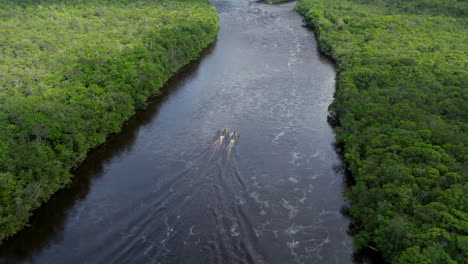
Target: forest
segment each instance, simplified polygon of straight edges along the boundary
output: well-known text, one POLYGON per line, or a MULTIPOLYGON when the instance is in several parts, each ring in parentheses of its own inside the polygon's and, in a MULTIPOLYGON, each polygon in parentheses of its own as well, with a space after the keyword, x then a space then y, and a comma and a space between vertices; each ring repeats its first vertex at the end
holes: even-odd
POLYGON ((468 2, 461 0, 300 0, 296 8, 316 33, 321 50, 337 62, 337 87, 334 102, 329 109, 332 120, 336 123, 337 142, 343 150, 344 158, 354 183, 346 192, 350 205, 350 214, 355 220, 352 230, 355 234, 355 248, 371 247, 378 250, 388 263, 403 264, 441 264, 468 263, 468 98, 467 43, 466 34, 468 2))
POLYGON ((89 150, 103 143, 109 134, 118 132, 125 121, 134 114, 136 110, 144 107, 147 99, 158 91, 175 72, 192 60, 215 39, 218 29, 218 17, 215 9, 208 0, 118 0, 114 1, 100 0, 0 0, 0 242, 25 226, 33 210, 49 199, 52 194, 72 181, 71 170, 81 163, 89 150))

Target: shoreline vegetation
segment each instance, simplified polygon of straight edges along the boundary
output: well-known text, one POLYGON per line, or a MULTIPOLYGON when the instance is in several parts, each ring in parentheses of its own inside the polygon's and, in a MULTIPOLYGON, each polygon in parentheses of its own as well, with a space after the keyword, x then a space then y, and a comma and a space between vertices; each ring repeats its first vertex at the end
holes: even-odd
POLYGON ((107 134, 119 132, 124 122, 145 105, 147 99, 158 91, 174 73, 189 62, 198 58, 202 50, 215 40, 218 31, 219 21, 215 7, 207 0, 115 0, 52 0, 44 1, 22 0, 14 1, 0 0, 0 214, 0 243, 24 227, 33 210, 49 199, 52 194, 70 183, 73 177, 70 171, 81 163, 89 150, 105 142, 107 134))
POLYGON ((336 120, 337 143, 343 147, 345 162, 355 182, 345 193, 350 202, 350 214, 356 220, 355 248, 376 248, 390 264, 444 264, 467 263, 468 255, 468 94, 467 49, 466 30, 468 5, 467 1, 447 0, 411 0, 407 1, 389 0, 299 0, 296 9, 316 33, 321 50, 336 61, 338 67, 337 88, 334 101, 330 108, 330 116, 336 120))

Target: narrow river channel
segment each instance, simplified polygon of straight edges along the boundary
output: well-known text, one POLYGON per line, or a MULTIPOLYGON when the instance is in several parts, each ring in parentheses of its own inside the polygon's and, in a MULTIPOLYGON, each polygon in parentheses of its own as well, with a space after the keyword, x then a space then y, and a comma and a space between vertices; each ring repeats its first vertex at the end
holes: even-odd
POLYGON ((335 87, 335 71, 332 63, 320 54, 312 32, 302 26, 300 16, 293 11, 294 3, 267 5, 247 0, 213 0, 221 16, 221 26, 217 42, 208 49, 200 61, 192 64, 169 83, 161 96, 154 98, 147 108, 130 120, 121 133, 111 136, 108 143, 93 151, 83 165, 75 172, 76 178, 70 188, 61 191, 36 212, 29 227, 5 243, 0 250, 0 263, 252 263, 353 263, 352 237, 347 233, 350 220, 341 213, 345 203, 342 192, 345 187, 342 164, 334 148, 334 134, 327 122, 327 107, 331 103, 335 87), (228 156, 228 137, 215 152, 212 146, 223 127, 238 131, 239 137, 228 156))

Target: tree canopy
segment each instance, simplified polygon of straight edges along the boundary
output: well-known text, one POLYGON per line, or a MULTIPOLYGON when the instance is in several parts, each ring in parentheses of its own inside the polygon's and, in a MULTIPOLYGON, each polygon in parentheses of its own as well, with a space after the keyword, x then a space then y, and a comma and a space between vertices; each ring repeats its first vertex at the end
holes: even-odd
POLYGON ((199 56, 201 50, 214 40, 218 27, 218 18, 215 8, 206 0, 119 0, 115 1, 99 0, 0 0, 0 217, 0 241, 20 230, 26 223, 32 211, 70 181, 72 177, 70 170, 81 163, 89 150, 104 142, 108 134, 120 131, 122 123, 135 113, 136 109, 143 107, 147 98, 155 93, 181 67, 199 56))
POLYGON ((338 66, 337 89, 334 102, 330 107, 330 113, 337 122, 337 141, 343 147, 345 161, 356 183, 345 193, 350 200, 350 213, 357 222, 356 247, 371 246, 377 248, 389 262, 402 264, 415 263, 422 264, 467 263, 468 255, 468 180, 468 85, 466 24, 467 2, 454 0, 332 0, 300 0, 296 8, 304 16, 307 23, 314 28, 319 40, 320 48, 335 60, 338 66))

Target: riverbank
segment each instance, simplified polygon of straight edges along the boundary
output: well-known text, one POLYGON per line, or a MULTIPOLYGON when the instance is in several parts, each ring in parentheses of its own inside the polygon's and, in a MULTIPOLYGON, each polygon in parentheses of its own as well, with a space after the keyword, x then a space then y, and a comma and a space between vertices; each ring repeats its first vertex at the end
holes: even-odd
POLYGON ((296 7, 316 33, 322 51, 334 59, 338 65, 337 88, 334 102, 330 108, 331 114, 338 124, 336 130, 338 143, 344 148, 345 161, 356 183, 346 193, 352 203, 350 212, 356 221, 357 231, 355 245, 359 248, 368 246, 379 249, 389 263, 464 263, 468 249, 466 202, 467 195, 468 123, 466 52, 465 24, 466 2, 432 2, 415 0, 406 2, 388 1, 371 4, 356 0, 339 0, 332 3, 324 0, 300 0, 296 7))
POLYGON ((339 157, 333 147, 335 136, 327 121, 328 106, 332 101, 335 88, 335 68, 331 61, 320 55, 312 31, 302 26, 302 17, 293 10, 294 4, 268 5, 249 0, 212 0, 219 12, 221 24, 216 43, 186 72, 179 74, 163 89, 165 97, 159 96, 135 116, 121 132, 111 136, 107 142, 90 153, 87 160, 79 167, 71 187, 61 191, 34 213, 30 226, 4 243, 0 250, 0 262, 15 263, 210 263, 328 263, 353 263, 352 237, 346 232, 351 219, 340 213, 346 204, 342 195, 344 178, 339 157), (240 135, 229 157, 227 151, 228 139, 215 153, 211 147, 222 127, 238 131, 240 135))
POLYGON ((262 0, 264 3, 269 4, 276 4, 290 2, 295 1, 293 0, 262 0))
POLYGON ((145 106, 146 99, 157 92, 176 71, 199 56, 200 52, 215 39, 218 28, 218 18, 215 8, 206 0, 151 1, 147 0, 96 1, 51 1, 40 3, 25 0, 13 2, 2 0, 0 10, 1 61, 0 66, 0 175, 0 242, 24 227, 33 210, 49 199, 51 195, 71 181, 72 177, 70 170, 81 164, 89 150, 103 143, 108 135, 119 131, 123 123, 139 109, 145 106))

